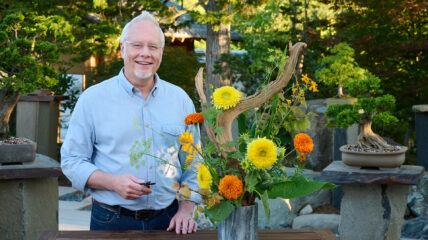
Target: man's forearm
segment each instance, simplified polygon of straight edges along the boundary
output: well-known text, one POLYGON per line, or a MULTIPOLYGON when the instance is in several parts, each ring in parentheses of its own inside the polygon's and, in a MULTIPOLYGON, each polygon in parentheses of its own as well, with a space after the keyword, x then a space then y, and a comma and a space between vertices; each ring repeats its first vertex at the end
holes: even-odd
POLYGON ((112 174, 106 173, 100 170, 95 170, 90 176, 87 181, 86 186, 90 188, 99 189, 104 189, 114 191, 114 180, 116 176, 112 174))

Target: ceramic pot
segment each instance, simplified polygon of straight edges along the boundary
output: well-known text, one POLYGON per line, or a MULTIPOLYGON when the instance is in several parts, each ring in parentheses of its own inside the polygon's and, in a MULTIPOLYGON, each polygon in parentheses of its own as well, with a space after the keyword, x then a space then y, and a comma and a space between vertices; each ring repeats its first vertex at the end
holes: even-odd
POLYGON ((405 159, 405 153, 408 147, 400 146, 401 150, 394 152, 357 152, 344 149, 348 146, 346 145, 340 147, 340 151, 342 152, 342 160, 344 164, 350 167, 358 168, 365 167, 375 167, 381 169, 392 169, 400 167, 404 163, 405 159))
POLYGON ((29 139, 23 138, 24 140, 28 142, 29 143, 17 144, 0 144, 0 163, 20 163, 31 162, 35 160, 36 150, 37 146, 36 142, 33 141, 29 139))
POLYGON ((256 203, 255 205, 240 207, 242 208, 236 208, 223 222, 218 225, 218 240, 257 240, 258 234, 258 207, 256 203))

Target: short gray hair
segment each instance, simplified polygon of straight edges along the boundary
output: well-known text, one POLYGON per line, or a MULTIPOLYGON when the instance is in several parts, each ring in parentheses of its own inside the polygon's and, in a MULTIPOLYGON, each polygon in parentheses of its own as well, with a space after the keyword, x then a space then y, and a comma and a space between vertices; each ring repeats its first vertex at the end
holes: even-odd
POLYGON ((126 24, 122 31, 121 36, 120 42, 123 43, 126 41, 129 33, 129 28, 132 24, 137 22, 140 21, 146 21, 144 20, 150 21, 155 24, 155 26, 159 29, 161 38, 162 48, 164 47, 165 43, 165 39, 164 34, 158 22, 155 17, 148 12, 147 11, 143 11, 143 13, 136 17, 126 24))

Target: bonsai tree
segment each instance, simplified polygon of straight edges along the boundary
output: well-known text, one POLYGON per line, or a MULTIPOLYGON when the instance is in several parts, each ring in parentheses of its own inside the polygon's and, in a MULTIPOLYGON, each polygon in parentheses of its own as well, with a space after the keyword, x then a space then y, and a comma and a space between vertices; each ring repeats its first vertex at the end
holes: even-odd
POLYGON ((20 95, 32 92, 37 89, 50 87, 56 84, 58 76, 56 71, 51 65, 59 60, 58 46, 53 42, 65 36, 71 36, 71 32, 68 24, 62 19, 56 16, 40 16, 34 13, 12 13, 4 17, 0 24, 0 139, 6 139, 9 135, 9 120, 12 112, 19 99, 20 95))
POLYGON ((315 72, 315 78, 329 86, 338 86, 337 97, 344 97, 343 88, 345 87, 347 88, 353 82, 363 78, 364 73, 364 69, 360 68, 356 62, 354 58, 354 50, 346 43, 339 43, 333 47, 330 51, 331 55, 324 57, 320 62, 323 67, 319 69, 315 72))
POLYGON ((375 149, 381 151, 391 151, 395 149, 395 147, 389 144, 381 137, 377 134, 373 132, 371 127, 373 121, 380 122, 386 125, 398 122, 398 119, 389 112, 394 106, 395 102, 395 98, 391 95, 388 94, 375 97, 373 96, 382 94, 380 87, 380 79, 367 71, 364 71, 363 78, 358 81, 352 82, 349 86, 349 93, 358 98, 357 102, 353 104, 337 104, 331 105, 327 108, 326 115, 328 118, 327 127, 348 127, 355 123, 358 123, 358 146, 361 148, 366 148, 375 149))

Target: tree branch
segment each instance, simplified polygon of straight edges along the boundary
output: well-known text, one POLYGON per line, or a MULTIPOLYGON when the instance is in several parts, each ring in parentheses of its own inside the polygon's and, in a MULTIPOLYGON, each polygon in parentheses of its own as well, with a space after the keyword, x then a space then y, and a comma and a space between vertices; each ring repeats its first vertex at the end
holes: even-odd
MULTIPOLYGON (((299 42, 294 45, 293 46, 290 41, 290 46, 289 50, 290 56, 284 65, 279 75, 276 80, 270 83, 260 91, 252 95, 241 100, 236 106, 225 111, 218 116, 218 124, 224 128, 223 133, 219 137, 219 144, 224 144, 233 141, 232 134, 232 124, 235 118, 241 113, 260 106, 282 89, 286 87, 294 72, 299 56, 303 53, 303 49, 307 46, 306 43, 299 42)), ((203 87, 201 69, 200 69, 195 80, 196 87, 201 100, 206 102, 205 94, 203 94, 203 87)), ((235 151, 235 147, 229 147, 225 150, 228 152, 235 151)), ((209 135, 211 141, 216 142, 216 137, 212 137, 209 135)))

